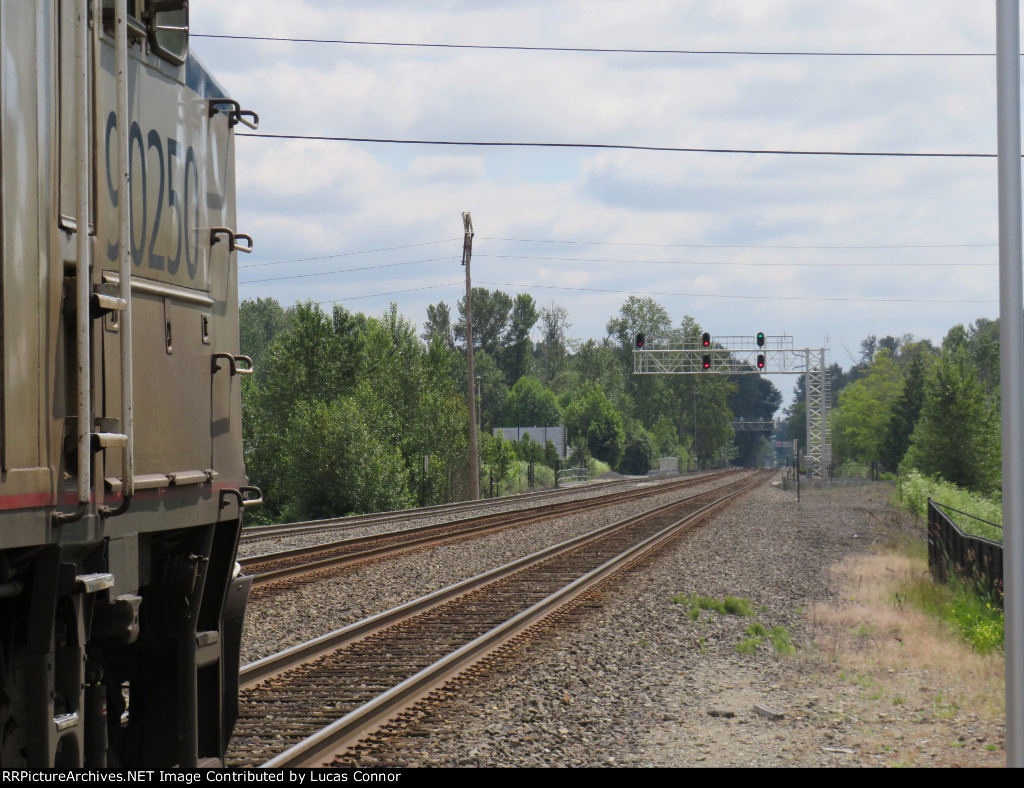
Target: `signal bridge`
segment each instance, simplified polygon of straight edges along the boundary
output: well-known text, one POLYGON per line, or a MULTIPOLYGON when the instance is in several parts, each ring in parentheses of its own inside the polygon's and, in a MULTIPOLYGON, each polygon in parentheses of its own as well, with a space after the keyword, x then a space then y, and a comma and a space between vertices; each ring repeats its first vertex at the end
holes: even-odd
POLYGON ((741 335, 712 336, 705 332, 700 340, 685 340, 681 343, 647 337, 638 332, 633 353, 634 374, 804 374, 807 421, 805 449, 808 469, 812 475, 823 477, 831 460, 828 418, 831 397, 827 358, 828 348, 795 348, 792 337, 785 335, 768 336, 761 332, 755 336, 741 335))
POLYGON ((738 432, 750 431, 761 432, 771 432, 778 426, 772 421, 746 421, 742 418, 731 423, 734 430, 738 432))

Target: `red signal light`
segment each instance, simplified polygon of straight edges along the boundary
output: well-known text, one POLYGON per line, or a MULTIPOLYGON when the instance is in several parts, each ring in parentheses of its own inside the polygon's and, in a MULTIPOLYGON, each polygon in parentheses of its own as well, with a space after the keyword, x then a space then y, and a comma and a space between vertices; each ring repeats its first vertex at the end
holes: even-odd
POLYGON ((635 342, 635 346, 638 350, 643 348, 645 344, 645 336, 642 332, 636 334, 635 342))
POLYGON ((702 357, 703 369, 708 370, 711 366, 711 359, 709 355, 705 355, 702 357))
POLYGON ((757 368, 760 370, 764 369, 765 365, 765 357, 762 353, 757 356, 757 368))
POLYGON ((709 333, 705 332, 702 336, 702 343, 704 347, 709 347, 711 343, 711 338, 709 333))

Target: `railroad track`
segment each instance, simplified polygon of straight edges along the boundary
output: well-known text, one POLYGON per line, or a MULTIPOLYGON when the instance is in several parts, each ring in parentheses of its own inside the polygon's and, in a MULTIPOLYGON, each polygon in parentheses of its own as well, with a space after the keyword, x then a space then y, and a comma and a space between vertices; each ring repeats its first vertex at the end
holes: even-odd
POLYGON ((244 573, 253 576, 253 599, 296 589, 312 581, 333 575, 341 568, 374 560, 381 560, 401 552, 479 536, 511 527, 517 527, 567 514, 596 509, 675 491, 733 475, 739 471, 726 471, 721 473, 677 480, 652 486, 608 493, 588 498, 554 502, 524 509, 477 515, 456 520, 346 539, 246 558, 239 561, 244 573))
POLYGON ((232 765, 284 767, 323 765, 421 698, 546 618, 616 572, 638 561, 694 525, 737 496, 765 481, 772 473, 750 474, 708 492, 697 494, 569 540, 499 568, 244 667, 240 674, 240 710, 228 759, 232 765))
MULTIPOLYGON (((540 500, 563 497, 579 492, 581 487, 577 485, 557 489, 532 492, 475 501, 466 501, 409 509, 300 522, 245 527, 241 535, 241 543, 250 543, 270 539, 337 530, 349 530, 377 524, 406 522, 427 517, 445 516, 471 511, 482 511, 522 503, 530 505, 540 500)), ((604 490, 638 483, 636 479, 601 482, 600 489, 604 490)), ((641 483, 658 484, 663 482, 644 479, 641 483)))

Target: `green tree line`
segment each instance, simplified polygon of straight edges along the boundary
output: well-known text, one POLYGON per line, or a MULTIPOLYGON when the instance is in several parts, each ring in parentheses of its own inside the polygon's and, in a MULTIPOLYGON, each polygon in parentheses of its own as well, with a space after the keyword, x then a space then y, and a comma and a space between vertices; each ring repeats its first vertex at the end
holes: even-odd
MULTIPOLYGON (((888 472, 917 472, 986 495, 998 495, 1001 489, 999 398, 999 356, 998 321, 981 318, 968 326, 955 325, 937 348, 927 340, 915 341, 912 335, 878 338, 872 334, 861 343, 860 361, 845 372, 832 366, 833 408, 830 416, 834 465, 877 462, 888 472)), ((803 438, 802 379, 797 386, 798 404, 787 411, 789 436, 803 438)))
MULTIPOLYGON (((462 499, 468 495, 468 454, 465 305, 462 299, 452 308, 444 302, 429 305, 421 333, 392 306, 382 317, 370 317, 335 306, 330 314, 312 302, 285 308, 273 299, 257 299, 240 304, 241 351, 253 358, 257 372, 242 382, 245 454, 250 480, 264 491, 266 519, 309 519, 462 499)), ((500 488, 522 459, 552 468, 558 460, 553 447, 529 441, 519 444, 492 437, 493 428, 508 426, 565 426, 571 463, 594 459, 622 473, 644 474, 663 456, 678 457, 682 468, 709 467, 727 462, 759 466, 770 454, 770 442, 762 433, 732 433, 734 419, 771 420, 783 397, 768 380, 752 375, 633 375, 632 349, 636 332, 654 338, 698 341, 702 327, 688 315, 675 322, 664 307, 649 298, 629 297, 608 321, 605 337, 581 340, 572 336, 570 314, 558 304, 538 305, 532 297, 475 287, 472 294, 475 381, 480 400, 482 476, 485 482, 496 477, 500 488)))

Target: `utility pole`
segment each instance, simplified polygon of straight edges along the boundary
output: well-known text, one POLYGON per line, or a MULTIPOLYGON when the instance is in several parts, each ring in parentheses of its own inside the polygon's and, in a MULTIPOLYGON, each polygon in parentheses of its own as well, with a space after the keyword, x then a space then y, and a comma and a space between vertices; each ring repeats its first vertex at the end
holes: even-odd
POLYGON ((1024 404, 1020 396, 1024 388, 1024 276, 1022 272, 1022 225, 1019 20, 1019 0, 996 0, 999 255, 1003 521, 1004 525, 1003 565, 1005 618, 1006 767, 1024 767, 1024 601, 1021 589, 1024 578, 1024 404))
POLYGON ((465 268, 466 280, 465 312, 466 326, 469 421, 469 463, 471 500, 480 500, 479 460, 476 416, 474 354, 472 329, 471 284, 470 266, 472 253, 472 242, 474 235, 470 213, 464 211, 462 215, 464 226, 464 246, 462 264, 465 268))

